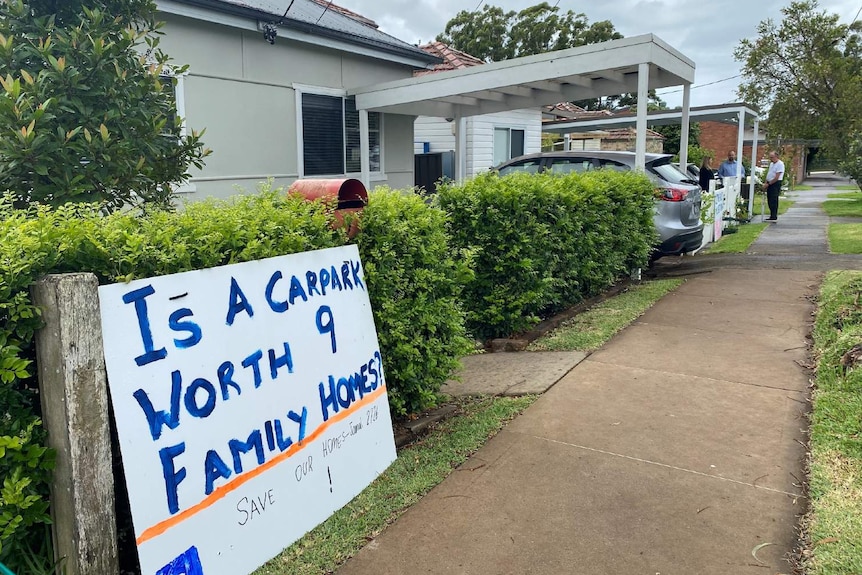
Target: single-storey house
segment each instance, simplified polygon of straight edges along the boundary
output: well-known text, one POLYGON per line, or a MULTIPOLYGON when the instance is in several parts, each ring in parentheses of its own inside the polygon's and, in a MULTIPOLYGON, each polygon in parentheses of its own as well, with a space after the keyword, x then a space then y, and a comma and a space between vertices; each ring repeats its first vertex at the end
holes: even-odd
MULTIPOLYGON (((511 158, 541 151, 541 123, 542 113, 540 107, 535 107, 466 117, 466 172, 468 177, 476 175, 511 158)), ((417 155, 417 186, 430 189, 439 177, 445 175, 452 178, 454 173, 446 173, 452 162, 434 163, 434 156, 444 155, 450 158, 454 153, 456 142, 453 118, 418 116, 414 124, 414 151, 417 155), (433 171, 427 172, 423 163, 425 159, 430 160, 429 164, 444 167, 440 173, 433 171), (423 154, 433 156, 428 158, 422 158, 423 154)), ((485 64, 482 60, 455 49, 441 42, 433 42, 419 47, 424 51, 442 61, 430 70, 416 71, 416 76, 455 70, 461 70, 485 64)))
MULTIPOLYGON (((369 20, 323 0, 157 0, 157 6, 165 24, 162 48, 180 64, 189 64, 189 71, 176 79, 177 112, 185 118, 187 129, 207 130, 203 140, 214 151, 203 170, 192 170, 190 182, 177 191, 190 198, 234 195, 238 187, 250 191, 261 181, 271 177, 277 185, 286 185, 299 178, 357 177, 369 188, 383 183, 397 189, 414 186, 414 120, 420 115, 452 120, 455 141, 454 172, 458 181, 495 164, 495 148, 500 159, 517 155, 538 147, 539 138, 514 123, 514 115, 507 122, 485 127, 485 156, 475 156, 469 173, 467 169, 469 121, 482 122, 480 116, 529 109, 539 127, 542 105, 637 91, 644 103, 649 89, 680 85, 687 95, 694 75, 694 63, 652 34, 509 60, 415 76, 417 70, 431 69, 444 59, 383 33, 369 20)), ((637 161, 642 166, 646 149, 645 124, 636 139, 637 161)), ((637 125, 646 122, 646 106, 638 106, 637 125)), ((683 109, 683 122, 687 126, 687 107, 683 109)))
MULTIPOLYGON (((190 182, 177 190, 183 198, 236 195, 238 187, 252 192, 260 181, 273 177, 275 185, 287 185, 301 177, 341 177, 360 173, 360 120, 350 89, 413 77, 414 71, 440 63, 437 57, 377 30, 374 23, 338 6, 312 0, 157 0, 159 16, 165 23, 160 47, 179 65, 189 64, 188 72, 177 79, 176 93, 178 113, 185 118, 187 129, 205 130, 204 143, 213 150, 202 170, 192 169, 190 182)), ((371 185, 386 184, 395 188, 413 187, 413 116, 372 112, 368 114, 368 131, 371 185)))
MULTIPOLYGON (((551 140, 545 142, 545 146, 556 151, 569 150, 616 151, 634 151, 636 146, 637 132, 633 127, 621 127, 598 130, 576 131, 558 135, 546 134, 551 140)), ((549 123, 568 120, 583 120, 607 118, 613 117, 614 113, 608 110, 589 111, 571 102, 563 102, 554 105, 545 107, 542 112, 542 123, 549 123)), ((646 129, 646 153, 662 153, 664 146, 664 136, 654 130, 646 129)))

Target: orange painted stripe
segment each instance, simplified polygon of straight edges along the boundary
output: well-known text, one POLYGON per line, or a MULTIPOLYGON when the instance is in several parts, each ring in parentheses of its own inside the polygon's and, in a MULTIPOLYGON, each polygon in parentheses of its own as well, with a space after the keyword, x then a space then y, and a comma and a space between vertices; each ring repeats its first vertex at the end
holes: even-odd
POLYGON ((144 530, 136 540, 138 546, 164 533, 168 530, 214 504, 252 479, 260 475, 301 451, 333 425, 341 421, 362 407, 374 401, 385 392, 385 385, 381 385, 381 387, 357 401, 347 410, 341 412, 331 417, 308 436, 304 438, 302 443, 296 443, 279 455, 256 468, 241 475, 232 481, 215 489, 210 495, 195 505, 144 530))

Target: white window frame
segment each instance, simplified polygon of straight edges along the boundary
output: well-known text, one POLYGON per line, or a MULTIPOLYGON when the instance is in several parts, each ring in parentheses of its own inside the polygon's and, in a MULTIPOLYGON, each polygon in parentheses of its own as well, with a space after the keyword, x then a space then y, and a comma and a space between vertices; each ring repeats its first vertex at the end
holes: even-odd
MULTIPOLYGON (((174 93, 175 113, 181 120, 179 136, 184 139, 188 134, 188 130, 186 116, 185 95, 184 84, 185 78, 188 74, 188 71, 180 74, 176 74, 173 68, 166 65, 159 75, 161 81, 171 81, 174 88, 174 93)), ((195 183, 187 179, 184 183, 174 186, 174 193, 181 194, 193 193, 197 191, 195 183)))
MULTIPOLYGON (((310 94, 335 97, 340 97, 342 102, 348 98, 346 90, 342 89, 297 84, 293 84, 295 96, 296 134, 297 148, 297 161, 299 178, 323 178, 340 176, 357 178, 361 178, 361 172, 346 172, 347 160, 346 156, 347 134, 346 122, 342 119, 343 140, 345 147, 344 153, 345 173, 310 175, 305 175, 302 106, 302 94, 310 94)), ((378 129, 379 133, 380 158, 379 169, 370 171, 371 180, 385 180, 384 155, 384 122, 385 114, 378 112, 380 120, 378 129)))
POLYGON ((526 141, 528 131, 526 126, 504 125, 493 125, 492 130, 492 160, 495 166, 502 162, 496 162, 497 158, 493 157, 496 147, 496 136, 497 130, 505 130, 507 133, 507 155, 508 157, 501 161, 505 162, 526 153, 527 146, 526 141), (521 154, 517 155, 512 155, 512 132, 514 129, 523 133, 523 149, 521 154))

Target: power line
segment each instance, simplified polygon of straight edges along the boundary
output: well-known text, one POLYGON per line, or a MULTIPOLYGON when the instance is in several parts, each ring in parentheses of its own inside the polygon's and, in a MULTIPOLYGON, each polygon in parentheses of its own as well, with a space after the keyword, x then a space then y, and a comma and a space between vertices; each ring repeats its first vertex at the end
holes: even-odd
POLYGON ((480 0, 480 2, 479 2, 474 10, 474 12, 477 12, 482 6, 485 2, 485 0, 480 0))
POLYGON ((330 0, 325 7, 324 11, 323 12, 317 20, 315 24, 319 24, 320 21, 327 12, 332 4, 332 0, 330 0))
MULTIPOLYGON (((694 89, 708 86, 720 83, 741 77, 743 74, 737 74, 737 75, 707 83, 694 86, 691 86, 691 89, 694 89)), ((658 95, 666 95, 681 92, 685 89, 679 89, 668 92, 664 92, 658 95)))
POLYGON ((851 28, 858 19, 861 12, 862 14, 862 7, 861 5, 855 16, 853 20, 850 25, 851 28))

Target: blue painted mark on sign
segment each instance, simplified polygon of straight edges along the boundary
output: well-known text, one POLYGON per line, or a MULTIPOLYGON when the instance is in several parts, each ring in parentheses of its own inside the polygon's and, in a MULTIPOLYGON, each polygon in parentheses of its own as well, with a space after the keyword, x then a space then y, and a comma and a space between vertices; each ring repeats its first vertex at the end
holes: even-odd
POLYGON ((203 569, 197 548, 194 545, 181 555, 157 571, 155 575, 204 575, 203 569))

